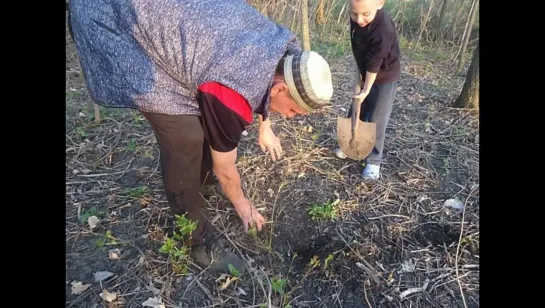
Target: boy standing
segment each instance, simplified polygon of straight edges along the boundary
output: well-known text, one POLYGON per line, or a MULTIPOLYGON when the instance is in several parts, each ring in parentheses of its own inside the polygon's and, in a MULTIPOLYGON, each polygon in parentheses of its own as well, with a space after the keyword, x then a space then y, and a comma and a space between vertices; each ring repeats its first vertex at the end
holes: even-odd
MULTIPOLYGON (((376 123, 376 143, 371 153, 366 159, 365 167, 362 173, 362 178, 377 180, 380 175, 380 167, 382 160, 386 127, 390 117, 400 75, 400 50, 395 25, 390 15, 383 10, 384 0, 349 0, 352 50, 357 64, 355 75, 355 98, 363 99, 360 115, 362 121, 376 123)), ((346 155, 338 148, 334 150, 337 157, 344 159, 346 155)), ((352 113, 352 106, 349 111, 348 118, 352 113)))

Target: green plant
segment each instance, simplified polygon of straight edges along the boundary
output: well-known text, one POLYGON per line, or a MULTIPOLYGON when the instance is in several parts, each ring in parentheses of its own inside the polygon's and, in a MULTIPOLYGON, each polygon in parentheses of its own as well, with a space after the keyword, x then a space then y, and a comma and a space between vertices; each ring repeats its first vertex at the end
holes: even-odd
POLYGON ((87 133, 86 133, 84 128, 81 126, 77 126, 76 129, 76 134, 82 137, 86 137, 87 135, 87 133))
POLYGON ((131 152, 134 152, 136 149, 137 144, 135 139, 131 139, 131 141, 130 139, 127 145, 127 150, 131 152))
POLYGON ((284 288, 286 284, 287 280, 283 278, 280 278, 275 277, 271 278, 271 286, 274 291, 278 294, 282 296, 284 293, 284 288))
POLYGON ((231 275, 231 276, 235 277, 239 277, 240 275, 240 271, 235 267, 231 264, 228 264, 228 268, 231 275))
POLYGON ((184 238, 190 239, 192 232, 196 229, 197 223, 189 219, 184 215, 176 215, 175 229, 172 237, 166 237, 162 246, 160 247, 159 252, 167 254, 173 265, 173 270, 177 273, 187 274, 190 248, 183 242, 184 238))
POLYGON ((132 122, 135 127, 139 127, 145 122, 145 118, 140 114, 138 113, 134 113, 133 116, 132 122))
POLYGON ((340 202, 340 198, 332 202, 330 200, 324 204, 311 204, 309 210, 309 214, 312 220, 334 220, 338 217, 337 212, 338 211, 337 206, 340 202))
POLYGON ((137 187, 128 189, 125 191, 127 195, 133 198, 140 198, 148 194, 149 192, 149 188, 146 186, 141 186, 137 187))
POLYGON ((107 230, 105 234, 95 242, 98 247, 101 247, 111 245, 116 245, 120 243, 115 239, 115 238, 110 230, 107 230))
POLYGON ((324 261, 323 267, 323 271, 325 272, 326 277, 329 277, 331 274, 329 270, 328 269, 329 264, 333 259, 333 254, 329 254, 324 261))

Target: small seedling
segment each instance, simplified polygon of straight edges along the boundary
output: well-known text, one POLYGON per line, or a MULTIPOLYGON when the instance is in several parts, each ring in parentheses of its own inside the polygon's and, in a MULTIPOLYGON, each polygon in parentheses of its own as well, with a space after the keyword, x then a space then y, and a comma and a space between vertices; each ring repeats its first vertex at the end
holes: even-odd
POLYGON ((131 141, 130 139, 127 145, 127 150, 131 152, 137 151, 136 150, 136 148, 137 144, 135 139, 131 139, 131 141))
POLYGON ((312 220, 334 220, 338 217, 337 212, 337 206, 341 200, 339 198, 333 202, 329 201, 324 204, 312 204, 309 210, 309 214, 312 220))
POLYGON ((328 277, 332 274, 331 273, 328 269, 329 264, 333 259, 333 254, 329 254, 324 261, 323 270, 325 273, 326 277, 328 277))
POLYGON ((136 127, 140 127, 145 121, 145 119, 141 114, 135 113, 133 115, 133 125, 136 127))
POLYGON ((146 158, 154 159, 154 156, 152 150, 148 148, 147 148, 142 151, 142 156, 146 158))
POLYGON ((330 261, 333 260, 333 254, 329 254, 324 261, 324 268, 323 266, 324 271, 328 269, 327 268, 329 264, 330 261))
POLYGON ((317 267, 319 267, 321 262, 318 256, 316 255, 314 255, 311 259, 309 263, 309 267, 307 268, 307 272, 311 273, 310 272, 317 267))
POLYGON ((273 277, 271 280, 271 286, 274 291, 281 296, 284 294, 284 290, 287 280, 282 278, 273 277))
POLYGON ((99 247, 101 247, 109 245, 115 245, 119 244, 119 243, 112 234, 113 233, 109 230, 107 230, 104 236, 102 236, 96 241, 96 245, 99 247))
POLYGON ((148 194, 149 192, 149 188, 146 186, 139 186, 139 187, 127 189, 126 191, 127 195, 133 198, 140 198, 148 194))
POLYGON ((79 126, 77 127, 76 128, 76 134, 82 137, 86 137, 87 135, 87 133, 85 131, 83 127, 79 126))
POLYGON ((164 242, 158 251, 168 255, 172 262, 174 271, 178 273, 186 274, 188 270, 189 256, 190 248, 183 243, 184 237, 190 238, 192 232, 196 229, 197 223, 186 218, 185 214, 181 215, 176 215, 176 227, 171 238, 166 237, 164 242))
POLYGON ((253 238, 258 239, 258 235, 256 226, 255 225, 251 225, 249 229, 248 230, 249 233, 253 238))
POLYGON ((240 272, 236 267, 231 264, 228 264, 228 268, 231 275, 231 276, 235 277, 239 277, 240 276, 240 272))

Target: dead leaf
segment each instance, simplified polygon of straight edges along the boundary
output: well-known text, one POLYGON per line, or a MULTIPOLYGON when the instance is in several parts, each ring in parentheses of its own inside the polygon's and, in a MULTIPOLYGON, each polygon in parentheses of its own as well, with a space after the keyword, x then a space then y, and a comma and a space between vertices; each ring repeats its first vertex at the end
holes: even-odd
POLYGON ((110 293, 110 292, 105 289, 104 289, 102 293, 99 294, 100 297, 105 301, 109 303, 110 303, 115 300, 116 300, 117 296, 117 293, 115 292, 110 293))
POLYGON ((143 301, 142 306, 146 307, 159 308, 165 308, 165 306, 162 302, 161 299, 153 298, 148 298, 144 303, 143 301))
POLYGON ((91 230, 95 228, 98 224, 100 220, 95 216, 90 216, 88 219, 88 223, 91 230))
POLYGON ((118 260, 120 257, 120 250, 116 248, 117 249, 113 249, 109 250, 109 254, 108 255, 110 260, 118 260))
POLYGON ((239 279, 237 278, 239 277, 228 277, 224 283, 222 284, 221 289, 221 290, 225 290, 231 283, 239 279))
POLYGON ((401 269, 397 271, 399 272, 397 273, 410 273, 415 271, 416 267, 416 265, 411 261, 413 260, 405 260, 401 265, 401 269))
POLYGON ((236 294, 237 296, 240 295, 247 295, 247 294, 242 288, 238 287, 237 290, 236 294))
POLYGON ((459 199, 455 198, 453 199, 449 199, 444 202, 444 206, 458 210, 462 210, 464 207, 464 205, 459 199))
POLYGON ((228 277, 230 277, 230 275, 225 273, 221 273, 223 274, 220 274, 220 277, 216 279, 216 283, 217 282, 221 281, 227 278, 228 277))
POLYGON ((270 187, 267 191, 267 193, 271 196, 269 197, 273 197, 274 193, 274 192, 270 187))
POLYGON ((100 271, 95 273, 94 274, 94 278, 95 282, 99 282, 107 279, 113 276, 115 274, 108 271, 100 271))
POLYGON ((73 292, 71 293, 76 295, 81 293, 85 291, 90 287, 91 287, 91 284, 83 284, 82 282, 78 282, 74 281, 70 284, 72 285, 71 290, 73 292))
POLYGON ((152 199, 149 197, 143 197, 138 200, 141 206, 143 207, 147 207, 150 203, 152 199))

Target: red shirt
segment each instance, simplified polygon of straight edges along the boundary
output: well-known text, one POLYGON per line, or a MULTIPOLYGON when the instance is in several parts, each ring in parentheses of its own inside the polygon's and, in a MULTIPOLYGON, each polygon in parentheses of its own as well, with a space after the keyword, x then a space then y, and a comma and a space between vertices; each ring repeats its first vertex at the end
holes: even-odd
POLYGON ((213 82, 209 82, 199 86, 197 99, 202 113, 201 120, 205 137, 213 149, 220 152, 229 152, 238 146, 243 131, 252 123, 253 117, 252 110, 247 100, 237 92, 219 83, 213 82))

